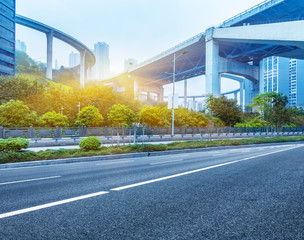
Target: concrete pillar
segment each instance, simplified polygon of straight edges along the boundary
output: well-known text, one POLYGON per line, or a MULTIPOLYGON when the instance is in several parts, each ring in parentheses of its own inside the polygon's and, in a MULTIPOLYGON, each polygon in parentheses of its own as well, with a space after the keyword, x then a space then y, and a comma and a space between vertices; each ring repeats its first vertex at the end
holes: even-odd
POLYGON ((219 97, 221 92, 221 84, 219 72, 219 46, 217 42, 212 39, 206 42, 206 82, 205 87, 207 95, 208 94, 212 94, 217 97, 219 97))
POLYGON ((187 108, 187 80, 184 80, 184 108, 187 108))
POLYGON ((238 93, 236 92, 234 92, 234 99, 237 100, 238 98, 238 93))
POLYGON ((164 100, 164 89, 162 85, 161 87, 159 97, 158 102, 163 102, 164 100))
POLYGON ((52 72, 53 56, 53 31, 48 32, 50 33, 46 33, 47 41, 47 63, 46 78, 52 80, 52 72))
POLYGON ((86 53, 85 51, 80 51, 80 87, 83 87, 81 88, 85 87, 85 83, 86 69, 85 63, 86 53))
POLYGON ((242 110, 244 110, 244 80, 240 82, 240 105, 242 110))
POLYGON ((149 92, 147 92, 147 102, 150 103, 151 103, 151 93, 149 92))

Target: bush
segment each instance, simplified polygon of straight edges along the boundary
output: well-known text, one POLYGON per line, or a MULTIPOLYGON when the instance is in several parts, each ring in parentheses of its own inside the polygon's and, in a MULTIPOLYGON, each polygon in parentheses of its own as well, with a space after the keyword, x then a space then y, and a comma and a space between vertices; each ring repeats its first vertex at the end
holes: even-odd
POLYGON ((29 146, 29 142, 27 139, 21 138, 9 138, 7 139, 0 139, 0 152, 16 152, 26 148, 29 146))
POLYGON ((96 137, 90 136, 92 137, 89 137, 80 141, 79 146, 81 149, 88 150, 98 150, 100 147, 102 142, 101 141, 101 140, 96 137))
POLYGON ((104 120, 103 116, 95 106, 90 105, 90 106, 82 108, 83 109, 79 112, 77 116, 76 125, 80 126, 95 127, 100 127, 102 124, 104 120))
POLYGON ((68 117, 59 113, 57 113, 54 111, 50 112, 48 112, 44 114, 44 115, 39 118, 39 125, 43 127, 64 127, 68 126, 68 117))
POLYGON ((28 127, 33 126, 35 125, 37 121, 37 117, 36 112, 32 112, 27 105, 26 105, 21 101, 16 101, 12 100, 2 105, 0 105, 0 126, 7 127, 28 127))

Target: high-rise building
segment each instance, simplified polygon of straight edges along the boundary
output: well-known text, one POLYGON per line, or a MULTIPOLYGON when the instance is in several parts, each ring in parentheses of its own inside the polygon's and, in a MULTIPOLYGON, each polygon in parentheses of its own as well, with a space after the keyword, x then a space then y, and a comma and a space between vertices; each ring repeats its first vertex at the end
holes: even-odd
POLYGON ((17 40, 16 43, 16 50, 26 53, 27 49, 25 42, 23 42, 19 40, 17 40))
POLYGON ((304 108, 304 60, 290 59, 289 66, 289 106, 294 107, 300 107, 304 108))
POLYGON ((296 107, 304 107, 304 61, 295 59, 286 58, 273 56, 273 57, 266 58, 261 61, 261 70, 260 93, 271 92, 275 92, 282 93, 288 97, 289 102, 289 106, 296 107))
POLYGON ((15 0, 0 0, 0 75, 13 75, 15 72, 15 0))
POLYGON ((285 94, 287 97, 289 94, 289 59, 280 57, 273 56, 262 60, 262 64, 260 65, 261 69, 260 84, 260 93, 273 92, 277 92, 285 94))
POLYGON ((98 80, 103 80, 105 77, 110 71, 109 49, 109 45, 107 43, 103 42, 99 42, 94 45, 94 52, 96 59, 96 63, 94 67, 93 66, 92 74, 93 74, 92 78, 98 80))
POLYGON ((80 64, 80 54, 78 53, 71 52, 69 55, 69 67, 72 68, 80 64))
POLYGON ((129 70, 135 66, 137 65, 138 61, 136 59, 130 58, 128 59, 126 59, 124 65, 124 67, 125 71, 129 70))

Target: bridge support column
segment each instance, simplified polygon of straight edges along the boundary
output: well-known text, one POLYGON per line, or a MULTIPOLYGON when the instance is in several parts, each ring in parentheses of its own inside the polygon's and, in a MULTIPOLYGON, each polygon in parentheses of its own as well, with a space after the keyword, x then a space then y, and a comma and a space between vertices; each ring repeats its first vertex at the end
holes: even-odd
POLYGON ((184 80, 184 108, 187 108, 187 80, 184 80))
POLYGON ((205 90, 207 94, 212 94, 217 97, 220 96, 221 90, 221 84, 219 72, 219 46, 217 42, 212 39, 206 42, 206 79, 205 90))
POLYGON ((164 89, 162 85, 160 88, 160 91, 158 95, 158 103, 160 103, 164 101, 164 89))
POLYGON ((245 79, 242 79, 244 80, 240 82, 240 105, 242 110, 244 110, 244 83, 245 79))
POLYGON ((53 57, 53 31, 50 31, 50 32, 46 34, 47 40, 47 63, 46 78, 52 80, 52 73, 53 57))
POLYGON ((84 88, 85 86, 86 72, 85 74, 86 70, 85 61, 86 57, 86 53, 85 51, 81 51, 80 54, 80 87, 84 88))
POLYGON ((237 100, 238 98, 238 93, 236 92, 234 92, 234 100, 237 100))
POLYGON ((151 93, 149 92, 147 92, 147 102, 149 103, 153 102, 151 100, 151 93))

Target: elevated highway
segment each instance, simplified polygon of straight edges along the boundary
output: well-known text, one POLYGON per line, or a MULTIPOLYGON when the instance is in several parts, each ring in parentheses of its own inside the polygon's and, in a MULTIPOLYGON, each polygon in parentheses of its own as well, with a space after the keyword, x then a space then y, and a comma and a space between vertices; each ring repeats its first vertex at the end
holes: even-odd
POLYGON ((251 81, 251 88, 255 91, 253 95, 259 92, 260 74, 260 68, 261 60, 270 56, 280 56, 300 59, 304 59, 304 35, 302 30, 304 27, 304 1, 292 0, 267 0, 231 18, 216 26, 212 27, 201 33, 181 43, 154 57, 135 66, 130 70, 110 80, 122 78, 126 76, 135 79, 137 86, 145 86, 140 89, 148 89, 149 86, 162 88, 163 85, 172 83, 172 76, 165 73, 172 72, 174 55, 179 56, 185 51, 189 52, 176 60, 176 81, 185 81, 185 97, 187 94, 187 79, 202 75, 206 75, 206 82, 205 84, 206 94, 213 94, 219 96, 221 92, 220 80, 221 74, 228 74, 243 77, 251 81))
POLYGON ((47 71, 46 75, 48 79, 52 79, 52 73, 53 51, 53 39, 54 37, 68 44, 76 49, 80 52, 80 61, 81 59, 80 68, 80 82, 83 87, 85 83, 86 73, 86 69, 90 67, 94 66, 96 61, 95 56, 88 47, 76 39, 65 33, 47 25, 37 21, 20 15, 16 15, 16 23, 23 26, 39 31, 46 34, 47 40, 47 71))

